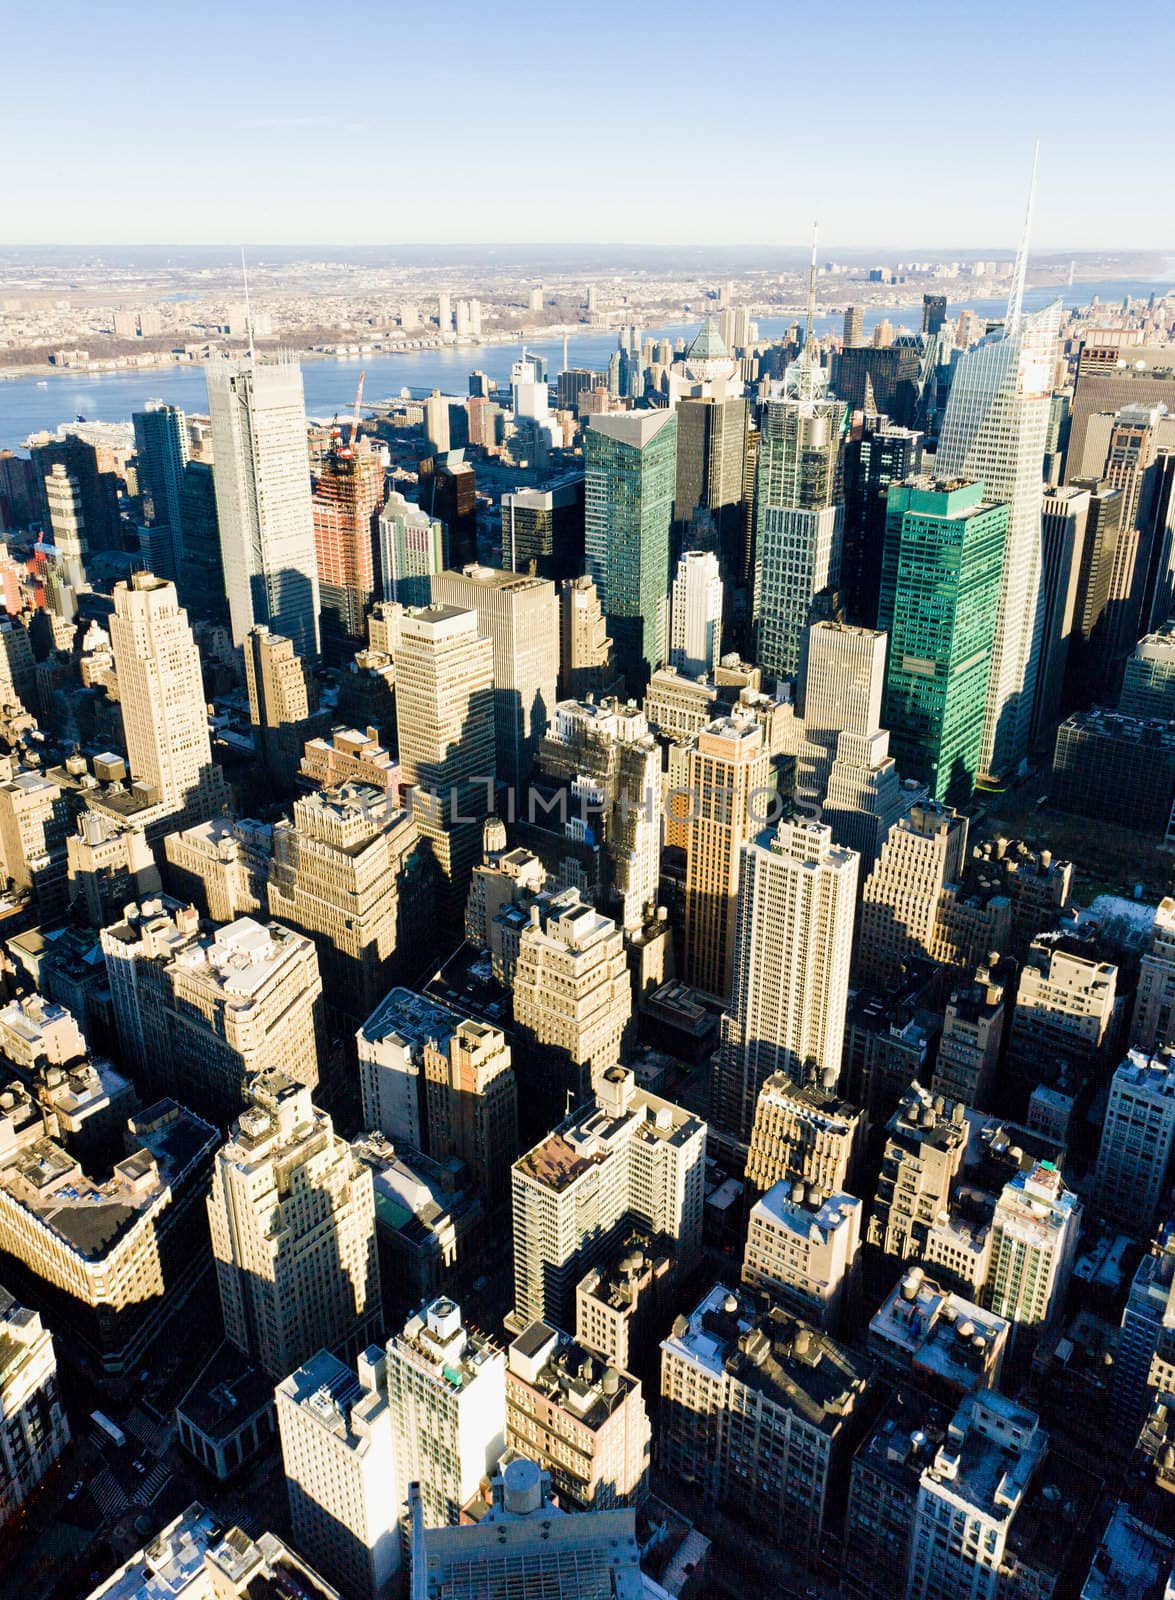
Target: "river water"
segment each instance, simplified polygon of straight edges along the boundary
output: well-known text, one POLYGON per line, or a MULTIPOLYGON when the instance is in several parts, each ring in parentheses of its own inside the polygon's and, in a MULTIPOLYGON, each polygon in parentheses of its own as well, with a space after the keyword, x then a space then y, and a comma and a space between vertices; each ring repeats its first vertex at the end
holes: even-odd
MULTIPOLYGON (((83 417, 88 421, 124 422, 150 398, 160 398, 189 412, 207 412, 207 398, 203 367, 187 365, 87 374, 68 370, 0 381, 0 448, 17 449, 31 433, 83 417)), ((366 370, 365 395, 370 402, 409 393, 426 394, 437 388, 450 395, 465 396, 469 372, 480 368, 501 385, 508 381, 510 367, 522 350, 519 342, 339 358, 305 359, 303 369, 308 416, 326 418, 351 410, 359 371, 366 370)), ((1095 293, 1105 303, 1171 289, 1172 284, 1124 280, 1028 291, 1025 304, 1032 310, 1061 294, 1067 307, 1087 304, 1095 293)), ((594 330, 568 336, 568 358, 570 365, 604 370, 617 342, 615 330, 594 330)), ((918 328, 921 324, 921 299, 915 304, 865 310, 864 327, 867 333, 884 316, 896 327, 918 328)), ((529 340, 526 347, 547 357, 552 377, 562 365, 562 338, 529 340)), ((951 315, 968 306, 982 316, 1000 316, 1006 302, 1002 299, 966 299, 950 303, 951 315)), ((642 331, 656 338, 690 337, 700 324, 696 321, 642 331)), ((763 339, 782 333, 795 318, 763 317, 758 324, 763 339)), ((817 332, 840 330, 842 315, 817 316, 817 332)))

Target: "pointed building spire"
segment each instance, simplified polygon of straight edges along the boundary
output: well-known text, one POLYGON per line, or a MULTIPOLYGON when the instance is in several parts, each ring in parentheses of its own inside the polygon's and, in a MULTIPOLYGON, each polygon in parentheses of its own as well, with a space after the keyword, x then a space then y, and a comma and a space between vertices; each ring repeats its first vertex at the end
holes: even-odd
POLYGON ((1035 142, 1030 184, 1022 236, 1015 265, 1005 320, 1005 336, 1018 332, 1022 317, 1031 228, 1034 208, 1039 152, 1039 139, 1035 142))
POLYGON ((804 340, 800 353, 785 375, 785 393, 804 400, 814 400, 819 398, 824 386, 825 376, 819 361, 814 329, 816 302, 817 242, 817 224, 814 220, 804 340))
POLYGON ((813 223, 811 257, 804 346, 807 350, 812 338, 815 314, 817 257, 817 244, 818 222, 814 219, 813 223))
POLYGON ((245 247, 241 247, 241 257, 247 332, 249 344, 249 357, 251 365, 255 365, 255 357, 253 323, 249 291, 245 247))

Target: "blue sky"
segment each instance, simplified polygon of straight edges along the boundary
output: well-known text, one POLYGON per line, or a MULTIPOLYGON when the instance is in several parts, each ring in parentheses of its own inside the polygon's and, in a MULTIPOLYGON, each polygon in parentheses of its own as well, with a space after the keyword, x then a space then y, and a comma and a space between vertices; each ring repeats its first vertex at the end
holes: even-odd
POLYGON ((306 5, 305 0, 204 0, 186 7, 136 0, 37 7, 24 0, 5 15, 5 86, 0 102, 0 249, 4 243, 601 242, 798 244, 818 214, 824 247, 1014 247, 1035 137, 1041 138, 1037 248, 1175 248, 1175 175, 1164 130, 1175 47, 1174 9, 1159 0, 1136 0, 1117 21, 1112 8, 1086 0, 795 3, 788 1, 543 0, 306 5))

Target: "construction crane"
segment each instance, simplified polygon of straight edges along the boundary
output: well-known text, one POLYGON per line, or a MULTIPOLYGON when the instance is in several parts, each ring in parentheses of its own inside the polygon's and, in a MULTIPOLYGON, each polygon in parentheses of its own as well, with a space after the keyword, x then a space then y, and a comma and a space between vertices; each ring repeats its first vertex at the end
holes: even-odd
POLYGON ((360 372, 354 404, 350 445, 352 452, 357 448, 361 404, 365 378, 365 369, 360 372))

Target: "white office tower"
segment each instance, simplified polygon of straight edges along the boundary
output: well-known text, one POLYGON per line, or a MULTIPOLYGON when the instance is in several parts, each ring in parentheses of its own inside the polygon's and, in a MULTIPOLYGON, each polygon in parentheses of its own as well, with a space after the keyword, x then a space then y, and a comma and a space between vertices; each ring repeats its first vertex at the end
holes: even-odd
POLYGON ((293 641, 297 655, 309 662, 319 654, 319 595, 303 385, 300 365, 294 356, 284 353, 262 360, 253 357, 212 362, 206 368, 215 465, 215 488, 225 586, 228 595, 233 641, 240 647, 250 629, 260 622, 293 641))
POLYGON ((1048 440, 1056 347, 1061 313, 1061 300, 1030 316, 1022 312, 1031 206, 1031 198, 1004 325, 958 357, 938 444, 936 471, 941 479, 982 480, 987 500, 1009 506, 1008 528, 989 681, 981 757, 982 771, 995 777, 1011 772, 1028 753, 1045 621, 1042 587, 1043 462, 1048 440))
MULTIPOLYGON (((578 890, 568 889, 550 899, 545 916, 539 903, 531 906, 529 924, 521 930, 514 979, 514 1022, 522 1038, 542 1048, 558 1090, 571 1090, 578 1104, 597 1090, 606 1072, 618 1065, 632 1014, 632 987, 621 929, 580 898, 578 890)), ((562 1110, 565 1093, 555 1095, 562 1110)))
POLYGON ((799 761, 797 783, 801 795, 820 804, 824 799, 840 735, 846 733, 866 738, 880 729, 885 672, 887 635, 882 631, 825 620, 812 625, 807 634, 802 709, 806 745, 799 761))
POLYGON ((709 551, 686 551, 681 556, 672 588, 670 664, 680 672, 696 678, 710 675, 717 667, 721 654, 723 587, 717 556, 709 551))
POLYGON ((131 778, 150 787, 154 800, 168 812, 183 811, 190 823, 205 820, 227 808, 229 796, 221 771, 213 764, 199 652, 185 611, 179 606, 175 584, 141 571, 113 588, 114 611, 109 624, 131 778))
POLYGON ((20 1304, 0 1285, 0 1420, 0 1529, 15 1515, 63 1452, 70 1441, 70 1430, 58 1387, 56 1358, 51 1335, 36 1312, 20 1304))
POLYGON ((1166 896, 1156 908, 1149 946, 1141 960, 1131 1030, 1131 1044, 1144 1052, 1152 1053, 1162 1046, 1175 1043, 1175 899, 1166 896))
POLYGON ((522 357, 512 364, 510 378, 512 409, 516 418, 529 418, 537 421, 546 419, 550 411, 550 393, 549 386, 543 374, 544 362, 539 358, 529 356, 524 348, 522 357))
POLYGON ((1167 1050, 1152 1057, 1132 1049, 1115 1071, 1103 1124, 1094 1180, 1094 1208, 1128 1232, 1148 1237, 1165 1191, 1175 1143, 1175 1063, 1167 1050))
POLYGON ((425 1527, 457 1524, 461 1509, 476 1493, 483 1477, 493 1471, 504 1448, 506 1409, 506 1353, 485 1336, 464 1328, 459 1305, 441 1296, 409 1319, 402 1332, 388 1340, 386 1373, 387 1397, 392 1416, 396 1469, 392 1499, 398 1508, 407 1498, 409 1485, 418 1483, 425 1527))
POLYGON ((1014 1341, 1024 1332, 1034 1336, 1062 1310, 1080 1233, 1081 1207, 1076 1195, 1066 1189, 1054 1165, 1043 1161, 1017 1175, 1004 1188, 996 1204, 991 1225, 991 1257, 980 1303, 1012 1323, 1014 1341))
POLYGON ((617 1066, 605 1074, 593 1104, 577 1112, 514 1164, 513 1174, 515 1308, 506 1324, 517 1332, 539 1319, 560 1328, 574 1327, 576 1284, 592 1266, 603 1260, 626 1228, 636 1223, 673 1241, 677 1260, 689 1267, 701 1249, 706 1124, 683 1108, 637 1088, 631 1070, 617 1066))
POLYGON ((226 1337, 251 1360, 279 1379, 322 1348, 355 1354, 378 1332, 380 1291, 371 1172, 334 1131, 330 1116, 311 1105, 310 1089, 275 1070, 256 1077, 246 1093, 250 1103, 216 1157, 208 1211, 226 1337))
POLYGON ((820 1071, 839 1072, 843 1047, 858 872, 857 854, 833 846, 829 827, 807 821, 783 822, 743 845, 735 944, 732 1012, 723 1019, 723 1043, 715 1085, 715 1118, 745 1141, 750 1136, 760 1087, 772 1072, 782 1072, 801 1083, 809 1061, 820 1071))
POLYGON ((391 1488, 395 1480, 395 1455, 391 1411, 386 1398, 384 1350, 377 1345, 366 1348, 353 1369, 322 1349, 277 1386, 275 1400, 293 1538, 318 1569, 337 1583, 342 1592, 359 1600, 389 1600, 400 1564, 399 1504, 391 1488))
POLYGON ((836 755, 830 765, 821 818, 830 827, 834 842, 860 854, 859 883, 862 887, 873 870, 892 829, 926 793, 919 785, 904 783, 889 752, 889 731, 878 729, 866 734, 842 732, 837 740, 836 755))
MULTIPOLYGON (((937 1600, 945 1595, 968 1600, 990 1600, 1022 1591, 1012 1580, 1021 1571, 1017 1556, 1018 1516, 1048 1447, 1037 1415, 993 1390, 980 1390, 965 1397, 951 1421, 945 1439, 921 1474, 909 1538, 909 1570, 905 1593, 907 1600, 937 1600)), ((1037 1577, 1029 1566, 1025 1577, 1037 1577)))

